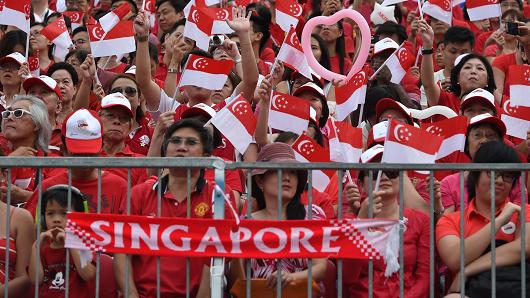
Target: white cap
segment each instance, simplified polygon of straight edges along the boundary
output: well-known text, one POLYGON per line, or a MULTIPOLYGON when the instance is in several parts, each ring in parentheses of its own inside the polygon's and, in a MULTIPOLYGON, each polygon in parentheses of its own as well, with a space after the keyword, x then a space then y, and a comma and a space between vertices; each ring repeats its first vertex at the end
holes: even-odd
POLYGON ((127 110, 131 117, 134 117, 131 106, 129 100, 121 93, 117 92, 105 96, 101 101, 101 109, 104 109, 112 107, 121 107, 127 110))
POLYGON ((377 144, 363 152, 361 156, 361 162, 364 163, 368 163, 374 159, 374 158, 382 156, 382 155, 384 151, 384 146, 379 144, 377 144))
POLYGON ((495 111, 496 107, 494 101, 494 95, 488 91, 484 89, 480 88, 477 88, 466 95, 463 99, 461 103, 461 110, 464 110, 465 106, 466 106, 474 102, 479 102, 483 103, 488 106, 495 111))
POLYGON ((498 118, 487 113, 485 113, 472 117, 468 125, 468 133, 472 127, 482 124, 487 123, 493 126, 498 129, 498 130, 501 134, 501 138, 502 136, 503 138, 506 133, 506 127, 503 121, 502 121, 498 118))
POLYGON ((4 63, 5 62, 12 61, 17 63, 20 65, 21 65, 26 62, 26 58, 20 53, 18 52, 14 52, 4 57, 0 58, 0 64, 4 63))
POLYGON ((137 66, 133 65, 125 71, 125 74, 132 74, 134 77, 136 74, 136 67, 137 66))
POLYGON ((42 75, 38 77, 30 77, 24 80, 22 85, 25 91, 28 92, 30 88, 36 85, 40 85, 48 89, 53 92, 55 92, 60 99, 62 99, 62 94, 58 85, 56 81, 50 77, 45 75, 42 75))
POLYGON ((374 143, 380 143, 385 141, 388 129, 389 122, 390 121, 386 120, 378 123, 373 126, 371 131, 369 133, 367 141, 367 145, 369 146, 373 144, 374 143))
POLYGON ((63 123, 62 133, 65 137, 66 147, 69 153, 91 154, 100 153, 102 146, 102 124, 98 115, 93 111, 85 109, 80 109, 67 116, 67 117, 63 123))
POLYGON ((455 59, 454 64, 454 66, 458 65, 462 59, 468 55, 469 55, 469 53, 465 53, 460 55, 455 59))
POLYGON ((316 84, 312 82, 308 82, 301 86, 293 92, 293 96, 296 96, 306 91, 313 91, 317 93, 322 97, 320 98, 324 98, 326 97, 324 92, 323 89, 316 84))
POLYGON ((377 55, 387 50, 391 50, 393 51, 400 47, 398 43, 397 43, 392 39, 388 37, 384 38, 385 39, 380 40, 374 44, 374 51, 373 56, 377 55))
POLYGON ((384 23, 388 21, 393 21, 391 22, 397 23, 397 22, 394 15, 395 7, 396 6, 383 6, 376 2, 374 6, 374 8, 370 16, 370 21, 375 25, 379 25, 384 23))

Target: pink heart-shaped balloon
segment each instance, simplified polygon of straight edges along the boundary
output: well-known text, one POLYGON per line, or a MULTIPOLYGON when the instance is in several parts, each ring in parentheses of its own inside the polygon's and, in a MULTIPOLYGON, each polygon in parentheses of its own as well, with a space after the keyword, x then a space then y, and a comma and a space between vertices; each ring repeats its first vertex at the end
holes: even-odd
POLYGON ((301 42, 303 50, 309 65, 313 70, 315 72, 323 78, 329 81, 333 80, 337 82, 342 81, 341 84, 344 84, 352 78, 357 73, 361 70, 367 60, 370 48, 370 40, 371 36, 370 29, 366 21, 362 15, 356 11, 351 9, 344 9, 330 16, 320 16, 310 19, 305 25, 303 29, 301 42), (361 48, 355 62, 347 75, 338 74, 326 69, 317 61, 312 52, 311 47, 311 35, 314 27, 318 25, 331 25, 336 23, 340 20, 345 18, 352 19, 358 26, 361 32, 361 48))

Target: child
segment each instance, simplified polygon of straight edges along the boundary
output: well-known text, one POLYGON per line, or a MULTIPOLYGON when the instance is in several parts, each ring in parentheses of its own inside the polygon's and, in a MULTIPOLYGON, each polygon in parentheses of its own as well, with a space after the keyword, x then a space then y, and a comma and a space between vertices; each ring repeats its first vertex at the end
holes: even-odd
MULTIPOLYGON (((28 271, 30 280, 34 284, 39 283, 39 297, 64 297, 66 285, 66 249, 64 248, 66 219, 68 200, 68 186, 64 185, 57 185, 46 190, 42 195, 42 202, 40 210, 40 223, 43 231, 40 235, 40 260, 36 260, 36 241, 32 248, 31 258, 28 271), (37 270, 39 271, 38 280, 35 280, 37 270)), ((92 288, 90 280, 94 278, 96 269, 93 263, 86 264, 85 267, 81 267, 80 256, 79 250, 75 249, 69 249, 70 253, 69 271, 69 295, 72 297, 93 297, 92 288)), ((84 195, 77 189, 71 186, 71 205, 72 211, 82 212, 86 211, 84 195)))

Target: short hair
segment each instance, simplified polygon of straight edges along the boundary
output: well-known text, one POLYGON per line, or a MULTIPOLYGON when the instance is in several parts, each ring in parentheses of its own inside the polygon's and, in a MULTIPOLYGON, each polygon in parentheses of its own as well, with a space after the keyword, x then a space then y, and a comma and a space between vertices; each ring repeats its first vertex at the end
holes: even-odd
POLYGON ((83 26, 80 26, 75 29, 74 29, 72 33, 72 37, 81 32, 85 32, 88 33, 88 31, 87 27, 83 26))
MULTIPOLYGON (((67 185, 57 185, 51 187, 43 192, 42 195, 40 210, 39 215, 40 215, 41 227, 43 230, 47 230, 45 219, 46 205, 47 207, 48 202, 54 202, 58 203, 61 207, 68 208, 68 194, 69 190, 67 185)), ((85 196, 76 188, 70 185, 71 198, 71 202, 70 200, 72 210, 76 212, 85 212, 85 196)))
POLYGON ((261 53, 265 47, 271 35, 269 28, 269 26, 272 17, 269 9, 262 5, 254 4, 254 3, 247 6, 246 11, 247 13, 251 12, 251 16, 250 19, 252 27, 254 32, 258 32, 262 33, 262 38, 259 45, 259 52, 261 53))
MULTIPOLYGON (((490 141, 481 145, 475 154, 473 161, 473 163, 521 163, 519 156, 515 150, 501 141, 490 141)), ((468 199, 470 200, 476 196, 476 185, 478 181, 481 171, 471 171, 468 176, 467 188, 468 190, 468 199)), ((515 172, 516 179, 513 181, 512 189, 520 175, 520 172, 515 172)))
POLYGON ((450 26, 444 35, 443 43, 444 45, 448 45, 449 43, 464 44, 464 43, 469 42, 471 46, 471 48, 473 48, 475 43, 475 37, 473 33, 470 29, 464 27, 456 26, 450 26))
POLYGON ((83 63, 88 55, 89 53, 87 50, 83 49, 73 49, 75 50, 71 50, 65 57, 65 61, 67 61, 71 56, 75 56, 80 63, 83 63))
POLYGON ((64 70, 68 72, 70 74, 73 84, 76 85, 78 84, 79 80, 77 73, 74 67, 71 65, 65 62, 58 62, 53 64, 48 68, 47 75, 51 77, 51 75, 55 72, 59 70, 64 70))
POLYGON ((406 31, 406 30, 403 26, 392 21, 386 21, 386 22, 377 26, 375 35, 379 35, 384 34, 391 35, 395 34, 397 35, 399 40, 398 43, 400 44, 404 42, 408 37, 406 31))
POLYGON ((48 152, 48 148, 51 137, 52 129, 48 116, 48 111, 46 106, 42 100, 34 96, 30 95, 16 95, 11 103, 13 104, 20 101, 27 101, 31 103, 29 110, 31 114, 30 116, 38 129, 38 134, 36 139, 35 144, 36 149, 40 149, 44 152, 48 152))
POLYGON ((311 34, 311 38, 313 38, 318 42, 321 52, 321 57, 319 62, 321 66, 325 68, 326 69, 331 69, 331 65, 330 60, 329 51, 323 39, 317 34, 311 34))
POLYGON ((27 35, 24 31, 20 30, 13 30, 4 34, 4 36, 0 40, 0 57, 6 56, 14 52, 14 48, 18 45, 22 46, 25 52, 26 47, 26 43, 27 35))
POLYGON ((391 93, 389 88, 387 88, 383 85, 384 86, 373 86, 368 88, 366 94, 365 106, 363 112, 363 119, 365 120, 370 117, 375 116, 375 109, 377 102, 383 98, 388 98, 396 100, 396 97, 391 93))
POLYGON ((488 60, 483 56, 475 53, 469 53, 461 59, 459 63, 452 69, 450 80, 451 80, 450 91, 455 95, 459 97, 461 96, 461 89, 460 85, 458 81, 459 74, 466 62, 472 59, 479 59, 484 65, 486 69, 488 77, 487 81, 487 85, 482 88, 492 93, 496 90, 496 86, 492 67, 488 60))
MULTIPOLYGON (((516 0, 516 1, 518 5, 520 10, 523 11, 524 7, 522 0, 516 0)), ((499 3, 501 3, 505 1, 508 1, 506 0, 500 0, 499 3)))
POLYGON ((188 128, 192 129, 198 133, 202 144, 203 144, 203 153, 211 154, 213 150, 213 138, 208 131, 208 129, 204 127, 204 123, 199 120, 192 118, 186 118, 178 121, 172 124, 166 131, 164 135, 164 139, 161 150, 161 156, 164 157, 166 156, 167 149, 169 142, 169 140, 174 132, 180 129, 184 128, 188 128))
POLYGON ((183 10, 186 5, 188 1, 180 0, 158 0, 155 5, 157 10, 163 3, 169 2, 172 7, 174 8, 177 13, 183 11, 183 10))

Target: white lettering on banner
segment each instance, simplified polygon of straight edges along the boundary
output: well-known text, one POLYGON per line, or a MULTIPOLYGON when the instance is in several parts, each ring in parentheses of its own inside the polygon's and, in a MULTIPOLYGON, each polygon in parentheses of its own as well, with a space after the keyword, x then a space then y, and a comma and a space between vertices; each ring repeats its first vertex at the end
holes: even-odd
POLYGON ((119 248, 124 248, 123 235, 123 229, 124 223, 120 222, 116 222, 114 226, 115 240, 115 246, 119 248))
POLYGON ((96 244, 102 246, 103 246, 107 245, 111 243, 111 235, 105 232, 101 229, 101 226, 110 226, 109 222, 107 221, 94 221, 90 226, 93 232, 97 235, 103 239, 99 240, 95 239, 96 244))
POLYGON ((230 237, 232 244, 231 254, 241 254, 242 252, 240 246, 241 242, 245 242, 251 239, 252 235, 252 233, 249 229, 241 227, 235 232, 231 231, 230 232, 230 237))
POLYGON ((302 228, 291 228, 291 246, 290 251, 294 253, 299 253, 300 249, 299 245, 302 244, 302 245, 307 251, 312 252, 316 252, 316 250, 309 242, 310 238, 312 237, 314 233, 309 229, 301 227, 302 228), (303 234, 302 238, 300 235, 303 233, 303 234))
POLYGON ((200 243, 196 251, 200 252, 204 252, 205 251, 207 246, 211 246, 211 245, 215 246, 216 249, 218 253, 226 253, 226 250, 222 244, 218 233, 216 228, 214 227, 209 227, 207 231, 204 235, 200 242, 200 243))
POLYGON ((130 223, 131 231, 131 248, 140 248, 140 238, 147 245, 149 249, 158 250, 158 245, 157 240, 158 230, 159 224, 149 224, 149 235, 143 230, 139 224, 135 223, 130 223))
POLYGON ((340 251, 340 247, 331 247, 331 242, 335 242, 339 237, 340 236, 332 236, 333 231, 339 231, 341 227, 323 227, 322 249, 322 252, 337 253, 340 251))
POLYGON ((287 240, 287 234, 283 230, 276 228, 267 228, 261 229, 255 234, 253 241, 257 248, 263 252, 268 253, 276 253, 281 251, 285 248, 287 240), (274 248, 267 246, 264 242, 264 237, 265 233, 271 233, 277 236, 279 242, 278 247, 274 248))
POLYGON ((191 250, 190 241, 191 243, 191 238, 184 237, 180 237, 180 238, 182 242, 182 246, 178 246, 174 243, 171 240, 171 235, 174 231, 179 230, 187 233, 188 231, 188 227, 183 225, 171 225, 165 229, 161 235, 161 239, 163 244, 168 248, 175 251, 189 251, 191 250))

